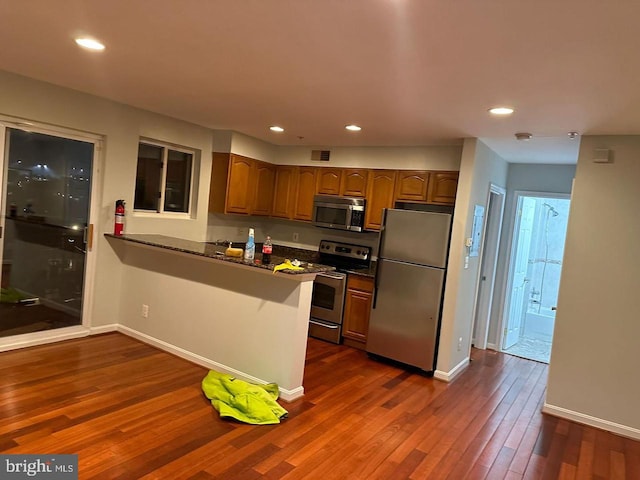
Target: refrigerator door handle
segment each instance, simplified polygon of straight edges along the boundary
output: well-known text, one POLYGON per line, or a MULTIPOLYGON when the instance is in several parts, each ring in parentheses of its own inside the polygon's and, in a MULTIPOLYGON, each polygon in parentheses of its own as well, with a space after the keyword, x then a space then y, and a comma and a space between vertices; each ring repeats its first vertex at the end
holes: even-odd
POLYGON ((382 262, 379 258, 376 265, 376 270, 374 280, 374 288, 372 302, 372 309, 376 308, 378 294, 380 274, 381 274, 381 266, 382 262))

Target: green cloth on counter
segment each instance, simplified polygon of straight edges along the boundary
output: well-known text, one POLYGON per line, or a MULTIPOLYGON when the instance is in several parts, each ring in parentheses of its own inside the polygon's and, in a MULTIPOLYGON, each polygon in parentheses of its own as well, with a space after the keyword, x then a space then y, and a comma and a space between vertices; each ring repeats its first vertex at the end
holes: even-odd
POLYGON ((235 378, 230 375, 211 370, 202 381, 202 389, 222 418, 233 418, 244 423, 263 425, 280 423, 280 419, 286 417, 288 412, 276 402, 279 394, 278 386, 274 383, 263 385, 251 384, 235 378))

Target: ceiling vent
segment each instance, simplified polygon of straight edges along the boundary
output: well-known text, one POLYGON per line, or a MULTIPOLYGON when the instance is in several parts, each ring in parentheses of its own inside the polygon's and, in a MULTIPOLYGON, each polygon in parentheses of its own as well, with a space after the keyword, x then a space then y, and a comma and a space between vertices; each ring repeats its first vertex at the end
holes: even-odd
POLYGON ((312 150, 311 155, 311 160, 314 161, 324 161, 328 162, 330 158, 330 151, 328 150, 312 150))

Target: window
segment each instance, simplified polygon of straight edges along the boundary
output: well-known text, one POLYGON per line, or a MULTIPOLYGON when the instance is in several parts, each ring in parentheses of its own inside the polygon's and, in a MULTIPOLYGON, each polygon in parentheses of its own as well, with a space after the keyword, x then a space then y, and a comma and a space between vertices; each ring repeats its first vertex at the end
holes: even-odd
POLYGON ((166 145, 144 141, 139 143, 135 191, 134 210, 143 211, 189 213, 193 166, 194 151, 166 145))

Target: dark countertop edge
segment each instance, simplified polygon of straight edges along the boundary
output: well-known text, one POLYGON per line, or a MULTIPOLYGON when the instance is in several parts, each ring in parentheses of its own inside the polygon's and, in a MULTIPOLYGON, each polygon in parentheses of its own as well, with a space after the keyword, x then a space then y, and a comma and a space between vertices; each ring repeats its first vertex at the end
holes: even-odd
MULTIPOLYGON (((224 248, 219 246, 209 245, 205 242, 200 242, 156 234, 145 234, 117 235, 105 233, 106 238, 114 239, 137 244, 149 246, 185 254, 197 256, 218 261, 224 263, 258 269, 271 272, 274 266, 283 262, 285 258, 272 255, 272 259, 276 262, 265 265, 261 263, 249 262, 237 257, 229 257, 216 254, 216 250, 224 248)), ((334 267, 318 264, 312 264, 315 266, 298 270, 281 270, 275 273, 291 276, 298 276, 308 274, 315 274, 335 270, 334 267)))

